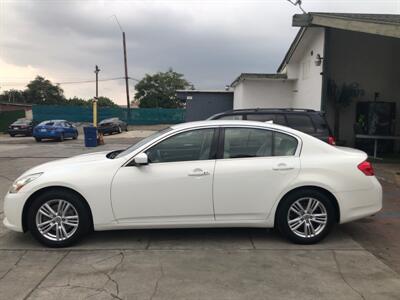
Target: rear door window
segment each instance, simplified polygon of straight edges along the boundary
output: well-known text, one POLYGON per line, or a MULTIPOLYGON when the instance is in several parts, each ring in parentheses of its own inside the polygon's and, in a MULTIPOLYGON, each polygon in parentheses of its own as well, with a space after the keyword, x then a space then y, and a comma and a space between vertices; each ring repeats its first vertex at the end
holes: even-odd
POLYGON ((273 155, 276 156, 293 156, 296 152, 298 143, 297 139, 289 135, 278 132, 274 132, 274 144, 273 155))
POLYGON ((288 126, 297 130, 307 133, 314 133, 315 129, 310 117, 308 115, 294 114, 287 114, 286 116, 288 124, 288 126))
POLYGON ((272 156, 272 132, 268 130, 248 128, 225 128, 224 149, 223 158, 238 158, 259 157, 272 156))

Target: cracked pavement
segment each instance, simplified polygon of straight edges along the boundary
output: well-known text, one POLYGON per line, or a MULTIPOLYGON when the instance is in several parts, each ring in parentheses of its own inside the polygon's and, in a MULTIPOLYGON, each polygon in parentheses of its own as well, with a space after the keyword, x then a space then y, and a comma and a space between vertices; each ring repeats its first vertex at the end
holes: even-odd
MULTIPOLYGON (((224 299, 400 299, 400 219, 399 208, 400 190, 392 183, 384 182, 384 209, 381 214, 364 220, 337 227, 327 239, 318 245, 305 246, 291 244, 284 240, 273 230, 240 228, 232 229, 182 229, 113 231, 93 233, 76 246, 65 249, 47 249, 35 242, 29 234, 13 233, 0 224, 0 299, 7 299, 224 299)), ((133 142, 132 134, 106 140, 106 145, 92 149, 85 149, 80 141, 67 141, 63 143, 45 143, 37 144, 25 138, 17 139, 10 143, 0 137, 0 218, 2 218, 2 197, 7 191, 12 180, 32 166, 61 157, 66 157, 90 151, 99 151, 124 147, 133 142)))

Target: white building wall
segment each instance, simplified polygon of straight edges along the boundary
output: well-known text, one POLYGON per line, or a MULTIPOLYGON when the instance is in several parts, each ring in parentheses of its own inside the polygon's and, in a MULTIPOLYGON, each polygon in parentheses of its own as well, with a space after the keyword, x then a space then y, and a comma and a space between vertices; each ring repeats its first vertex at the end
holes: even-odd
POLYGON ((323 69, 323 62, 320 66, 316 66, 315 63, 318 54, 322 57, 324 57, 324 46, 325 30, 322 28, 308 28, 303 37, 287 67, 288 77, 298 79, 294 82, 293 93, 293 102, 292 104, 294 108, 305 108, 319 110, 321 109, 322 79, 321 73, 323 69))
POLYGON ((287 75, 288 80, 274 79, 245 79, 238 84, 234 90, 234 109, 247 108, 285 108, 289 107, 298 108, 305 108, 319 110, 321 109, 322 81, 322 64, 316 67, 315 62, 318 53, 322 58, 324 55, 324 46, 325 30, 322 28, 308 28, 292 56, 284 71, 287 75))
POLYGON ((236 86, 234 92, 234 109, 253 108, 283 108, 292 107, 293 95, 292 91, 293 87, 293 82, 288 80, 266 79, 245 79, 236 86))

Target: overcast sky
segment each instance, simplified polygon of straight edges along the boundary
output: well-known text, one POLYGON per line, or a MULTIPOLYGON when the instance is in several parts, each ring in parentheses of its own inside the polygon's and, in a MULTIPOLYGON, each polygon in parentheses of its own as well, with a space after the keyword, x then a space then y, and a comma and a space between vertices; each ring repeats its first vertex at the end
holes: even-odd
MULTIPOLYGON (((199 89, 220 89, 229 84, 242 72, 275 72, 298 29, 291 27, 291 16, 300 11, 285 0, 224 0, 104 1, 15 0, 11 1, 0 0, 0 92, 12 88, 23 89, 25 84, 39 74, 56 82, 64 82, 94 79, 94 67, 97 63, 101 69, 100 78, 124 77, 121 31, 112 15, 116 14, 127 36, 128 67, 129 76, 140 79, 144 74, 167 70, 169 66, 181 73, 199 89)), ((303 8, 308 11, 378 13, 400 14, 400 0, 303 0, 303 8)), ((118 103, 125 104, 124 83, 120 81, 100 82, 100 94, 112 98, 118 103)), ((94 96, 94 83, 84 84, 61 84, 67 97, 77 96, 87 98, 94 96)), ((130 84, 133 93, 134 81, 130 84)))

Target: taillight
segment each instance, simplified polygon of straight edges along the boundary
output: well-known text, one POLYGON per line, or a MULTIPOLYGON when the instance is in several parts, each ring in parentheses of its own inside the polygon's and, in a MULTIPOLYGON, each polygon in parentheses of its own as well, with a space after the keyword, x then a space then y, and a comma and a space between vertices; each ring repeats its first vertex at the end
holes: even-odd
POLYGON ((328 139, 328 144, 332 145, 336 145, 336 141, 334 137, 333 136, 329 136, 328 139))
POLYGON ((366 176, 374 176, 374 170, 370 162, 366 161, 364 161, 357 166, 359 170, 363 172, 366 176))

